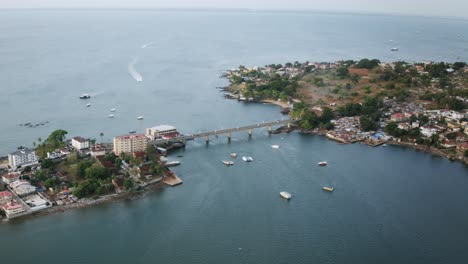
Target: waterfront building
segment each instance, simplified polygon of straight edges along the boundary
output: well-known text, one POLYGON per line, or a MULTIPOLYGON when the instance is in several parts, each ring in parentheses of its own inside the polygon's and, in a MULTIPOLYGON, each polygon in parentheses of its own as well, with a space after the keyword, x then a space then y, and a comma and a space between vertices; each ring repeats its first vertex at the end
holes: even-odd
POLYGON ((23 197, 31 194, 36 192, 36 187, 32 186, 29 181, 25 180, 17 180, 9 184, 10 187, 15 194, 21 197, 23 197))
POLYGON ((155 140, 156 138, 167 137, 165 138, 170 137, 178 136, 178 133, 175 127, 168 125, 159 125, 161 126, 157 126, 149 128, 146 129, 146 136, 151 140, 155 140))
POLYGON ((5 184, 9 184, 15 181, 20 179, 20 175, 19 173, 15 173, 11 172, 12 173, 8 173, 2 176, 2 180, 5 184))
POLYGON ((20 203, 12 202, 11 202, 3 205, 2 208, 8 218, 11 218, 18 214, 25 212, 26 210, 20 203))
POLYGON ((114 151, 115 155, 119 156, 122 153, 133 153, 139 151, 146 151, 148 139, 144 134, 134 134, 130 135, 126 135, 122 136, 114 137, 113 142, 114 151))
POLYGON ((26 148, 19 148, 18 150, 12 153, 8 154, 8 160, 10 167, 15 168, 19 167, 20 166, 24 166, 33 165, 38 163, 38 158, 34 150, 26 148))
POLYGON ((74 137, 73 139, 72 137, 71 143, 74 148, 78 150, 88 149, 89 147, 89 141, 82 137, 74 137))
POLYGON ((420 128, 420 130, 421 134, 427 137, 431 137, 434 134, 436 134, 436 129, 432 127, 428 126, 424 126, 420 128))
POLYGON ((1 192, 0 193, 0 205, 2 205, 6 203, 11 202, 11 201, 13 198, 13 194, 11 192, 7 191, 3 191, 1 192))

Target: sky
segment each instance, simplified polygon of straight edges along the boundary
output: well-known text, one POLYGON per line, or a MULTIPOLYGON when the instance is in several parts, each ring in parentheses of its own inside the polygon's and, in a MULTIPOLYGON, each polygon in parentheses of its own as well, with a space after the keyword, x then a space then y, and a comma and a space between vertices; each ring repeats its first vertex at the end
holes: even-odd
POLYGON ((468 0, 357 0, 0 0, 0 8, 149 8, 224 8, 228 9, 237 8, 262 9, 283 9, 306 10, 334 11, 341 12, 389 13, 396 14, 411 14, 431 16, 440 16, 461 17, 468 18, 468 0))

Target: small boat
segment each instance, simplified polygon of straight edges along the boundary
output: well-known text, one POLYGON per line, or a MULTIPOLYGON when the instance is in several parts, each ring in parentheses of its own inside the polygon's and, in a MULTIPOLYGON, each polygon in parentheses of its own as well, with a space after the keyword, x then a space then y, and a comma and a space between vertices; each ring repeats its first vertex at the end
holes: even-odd
POLYGON ((279 149, 279 145, 272 145, 271 147, 275 149, 279 149))
POLYGON ((242 159, 246 162, 253 162, 253 158, 249 156, 250 157, 243 156, 242 159))
POLYGON ((234 158, 238 157, 237 156, 237 153, 230 153, 230 156, 234 158))
POLYGON ((116 110, 117 109, 114 108, 110 109, 110 112, 115 112, 116 110))
POLYGON ((81 99, 88 99, 92 97, 88 94, 82 94, 82 95, 78 97, 81 99))
POLYGON ((143 116, 139 116, 138 118, 137 116, 137 120, 143 120, 145 118, 143 116))
POLYGON ((109 114, 108 117, 110 118, 114 118, 114 115, 113 114, 109 114))
POLYGON ((333 192, 334 190, 334 188, 333 187, 329 187, 325 186, 323 187, 322 188, 322 189, 329 192, 333 192))
POLYGON ((328 165, 327 161, 322 161, 317 163, 319 164, 317 165, 322 166, 327 166, 328 165))
POLYGON ((89 103, 85 105, 87 106, 85 107, 90 107, 91 105, 91 103, 89 103))
POLYGON ((167 162, 165 165, 168 167, 173 166, 177 166, 181 164, 180 161, 169 161, 171 162, 167 162))
POLYGON ((224 160, 221 162, 227 166, 234 165, 234 163, 235 162, 231 161, 224 160))
POLYGON ((390 51, 394 51, 393 52, 400 50, 399 49, 395 47, 390 49, 392 50, 390 51))
POLYGON ((280 196, 285 199, 290 200, 292 196, 290 193, 283 191, 281 193, 280 191, 280 196))
POLYGON ((179 155, 176 157, 181 158, 183 157, 183 155, 179 155))
POLYGON ((129 131, 129 134, 135 134, 136 132, 136 130, 133 130, 129 131))
POLYGON ((387 144, 383 144, 382 147, 387 147, 387 144))

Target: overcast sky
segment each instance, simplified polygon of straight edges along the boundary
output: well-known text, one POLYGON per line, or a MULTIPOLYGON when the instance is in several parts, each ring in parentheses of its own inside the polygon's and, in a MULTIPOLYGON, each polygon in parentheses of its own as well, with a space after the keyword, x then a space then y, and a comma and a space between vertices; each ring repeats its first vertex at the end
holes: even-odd
POLYGON ((267 9, 302 9, 315 10, 338 11, 385 13, 419 14, 419 15, 468 17, 468 0, 0 0, 0 8, 72 8, 76 7, 81 8, 91 7, 107 8, 137 8, 142 7, 165 8, 244 8, 267 9))

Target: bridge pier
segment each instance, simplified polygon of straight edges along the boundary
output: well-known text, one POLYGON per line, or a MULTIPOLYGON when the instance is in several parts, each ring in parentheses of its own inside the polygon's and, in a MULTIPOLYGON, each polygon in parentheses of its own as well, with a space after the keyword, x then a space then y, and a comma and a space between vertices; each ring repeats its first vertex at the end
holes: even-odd
POLYGON ((272 132, 272 126, 268 126, 268 133, 271 134, 272 132))
POLYGON ((209 142, 209 137, 207 136, 205 136, 205 141, 207 145, 209 142))
POLYGON ((291 123, 289 121, 287 124, 288 129, 291 129, 291 123))
POLYGON ((252 136, 252 128, 249 128, 248 130, 249 138, 253 137, 252 136))
POLYGON ((231 133, 230 131, 227 135, 228 141, 229 144, 231 141, 231 133))

